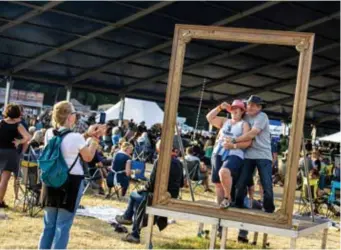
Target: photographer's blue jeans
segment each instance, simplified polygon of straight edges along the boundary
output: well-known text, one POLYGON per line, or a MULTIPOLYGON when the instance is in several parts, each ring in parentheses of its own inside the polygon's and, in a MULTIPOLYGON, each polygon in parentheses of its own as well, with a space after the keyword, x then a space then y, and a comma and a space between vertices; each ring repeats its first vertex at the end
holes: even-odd
POLYGON ((275 209, 274 202, 273 188, 272 181, 272 161, 265 159, 244 159, 244 165, 241 170, 240 176, 236 185, 236 206, 242 208, 244 207, 244 203, 245 191, 247 184, 251 182, 253 172, 257 166, 257 168, 260 176, 260 180, 264 191, 263 197, 263 205, 265 212, 273 213, 275 209))
POLYGON ((75 215, 81 199, 84 187, 84 181, 82 181, 79 189, 76 203, 75 207, 75 211, 72 213, 66 210, 61 208, 47 207, 44 210, 44 227, 43 232, 41 236, 38 248, 41 249, 66 249, 68 244, 70 231, 75 215))

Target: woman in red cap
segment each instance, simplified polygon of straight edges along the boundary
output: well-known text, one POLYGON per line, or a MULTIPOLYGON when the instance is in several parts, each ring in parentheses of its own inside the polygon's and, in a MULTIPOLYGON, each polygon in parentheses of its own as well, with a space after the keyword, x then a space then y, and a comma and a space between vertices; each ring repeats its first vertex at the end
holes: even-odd
MULTIPOLYGON (((212 181, 216 187, 217 202, 221 208, 228 208, 232 202, 231 192, 233 180, 234 179, 238 178, 239 171, 242 166, 244 158, 244 149, 251 145, 251 141, 244 142, 233 144, 224 142, 226 138, 235 138, 244 134, 250 130, 249 124, 242 119, 245 112, 245 104, 240 100, 234 100, 231 106, 226 101, 208 113, 207 118, 208 122, 220 130, 215 144, 211 161, 212 161, 212 181), (224 117, 217 116, 223 109, 231 113, 231 120, 224 117)), ((232 193, 234 198, 233 191, 232 193)))

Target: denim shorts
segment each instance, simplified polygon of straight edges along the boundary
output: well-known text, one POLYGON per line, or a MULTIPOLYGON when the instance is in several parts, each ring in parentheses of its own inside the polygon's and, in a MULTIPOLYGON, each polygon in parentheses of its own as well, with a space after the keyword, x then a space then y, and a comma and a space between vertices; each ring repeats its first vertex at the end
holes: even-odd
POLYGON ((212 183, 220 183, 220 181, 219 172, 221 168, 226 168, 230 170, 231 171, 231 175, 236 176, 238 176, 241 168, 243 164, 243 159, 237 156, 233 155, 227 157, 226 161, 222 162, 221 157, 220 155, 214 154, 212 157, 212 183))

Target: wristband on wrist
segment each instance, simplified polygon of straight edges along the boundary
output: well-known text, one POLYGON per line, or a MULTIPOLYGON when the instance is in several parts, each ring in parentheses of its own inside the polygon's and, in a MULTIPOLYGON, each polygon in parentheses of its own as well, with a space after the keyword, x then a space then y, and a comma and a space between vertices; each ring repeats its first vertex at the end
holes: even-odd
POLYGON ((99 144, 98 142, 92 139, 90 144, 96 146, 100 145, 99 144))
POLYGON ((232 138, 231 142, 232 144, 236 144, 237 142, 236 143, 236 138, 232 138))

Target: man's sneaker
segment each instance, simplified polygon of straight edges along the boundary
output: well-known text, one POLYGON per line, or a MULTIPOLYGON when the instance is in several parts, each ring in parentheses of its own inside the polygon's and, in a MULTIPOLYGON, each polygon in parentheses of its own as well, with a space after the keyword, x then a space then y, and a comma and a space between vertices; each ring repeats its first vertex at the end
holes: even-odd
POLYGON ((8 208, 8 205, 3 201, 4 202, 0 203, 0 208, 8 208))
POLYGON ((140 239, 135 237, 131 234, 127 234, 126 236, 122 238, 123 241, 131 243, 138 244, 140 243, 140 239))
POLYGON ((224 198, 220 205, 220 208, 223 209, 227 209, 229 206, 230 208, 231 202, 226 198, 224 198))
POLYGON ((123 215, 117 215, 115 218, 117 222, 118 223, 124 225, 132 225, 132 220, 129 220, 125 219, 123 215))

